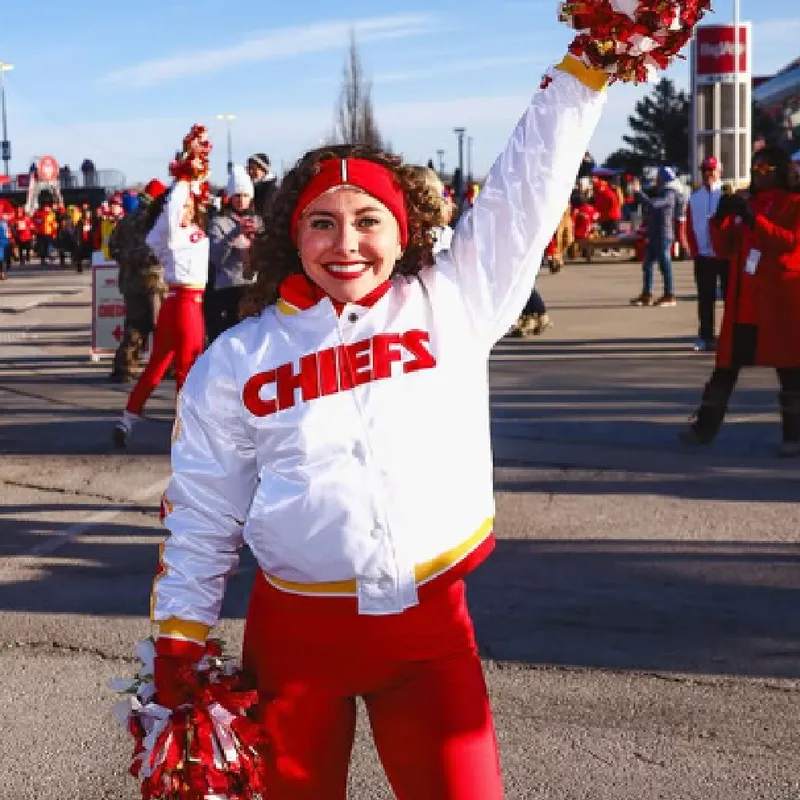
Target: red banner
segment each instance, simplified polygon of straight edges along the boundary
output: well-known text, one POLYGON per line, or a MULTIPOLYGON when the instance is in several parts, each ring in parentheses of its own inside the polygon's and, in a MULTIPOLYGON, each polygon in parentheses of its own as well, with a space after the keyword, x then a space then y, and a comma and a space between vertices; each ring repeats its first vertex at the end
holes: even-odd
POLYGON ((746 73, 748 68, 747 50, 748 46, 748 29, 744 26, 740 26, 738 47, 736 41, 736 30, 734 25, 716 25, 712 26, 701 26, 696 29, 696 75, 700 76, 721 75, 733 75, 736 71, 736 54, 738 49, 739 72, 746 73))

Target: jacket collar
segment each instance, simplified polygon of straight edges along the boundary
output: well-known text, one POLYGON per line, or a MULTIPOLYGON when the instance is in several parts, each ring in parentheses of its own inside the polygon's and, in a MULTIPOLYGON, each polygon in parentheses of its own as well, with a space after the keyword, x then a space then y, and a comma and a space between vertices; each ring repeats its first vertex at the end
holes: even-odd
MULTIPOLYGON (((337 315, 341 314, 346 304, 329 297, 320 287, 315 284, 304 274, 297 273, 287 276, 280 285, 279 292, 278 309, 287 314, 293 314, 313 308, 323 300, 328 299, 334 308, 337 315)), ((354 304, 364 307, 371 307, 383 297, 392 285, 388 279, 354 304)))

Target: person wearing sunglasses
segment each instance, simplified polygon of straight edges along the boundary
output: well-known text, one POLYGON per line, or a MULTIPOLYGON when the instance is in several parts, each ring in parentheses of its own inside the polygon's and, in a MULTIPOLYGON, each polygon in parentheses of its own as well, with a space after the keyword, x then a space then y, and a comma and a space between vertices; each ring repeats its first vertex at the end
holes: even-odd
POLYGON ((688 444, 708 444, 713 441, 723 421, 729 400, 742 368, 749 366, 775 367, 780 385, 779 397, 782 427, 782 444, 778 454, 784 457, 800 457, 800 197, 790 189, 790 157, 779 148, 768 146, 758 151, 753 158, 750 187, 747 192, 722 196, 710 226, 715 253, 730 262, 729 287, 714 370, 703 392, 700 406, 687 429, 681 432, 681 440, 688 444))

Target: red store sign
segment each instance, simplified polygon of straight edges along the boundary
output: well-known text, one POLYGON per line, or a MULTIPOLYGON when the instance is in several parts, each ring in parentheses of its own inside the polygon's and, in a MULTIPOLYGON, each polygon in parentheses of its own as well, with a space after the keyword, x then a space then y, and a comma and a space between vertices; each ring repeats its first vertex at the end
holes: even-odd
POLYGON ((695 50, 696 54, 696 76, 727 75, 733 75, 736 71, 736 54, 738 48, 739 73, 748 73, 748 27, 740 25, 739 30, 739 40, 737 49, 735 26, 731 25, 700 26, 696 30, 695 50))

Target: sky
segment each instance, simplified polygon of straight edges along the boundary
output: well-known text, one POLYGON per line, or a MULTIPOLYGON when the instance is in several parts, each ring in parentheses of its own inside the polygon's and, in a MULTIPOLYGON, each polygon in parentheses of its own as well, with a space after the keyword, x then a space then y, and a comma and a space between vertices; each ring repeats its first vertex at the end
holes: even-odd
MULTIPOLYGON (((132 183, 166 175, 167 164, 192 122, 208 124, 215 145, 211 177, 223 182, 227 159, 226 126, 230 124, 234 161, 241 164, 251 152, 267 152, 277 173, 289 168, 303 152, 316 146, 331 132, 351 28, 355 31, 365 73, 371 77, 374 109, 382 135, 410 162, 425 163, 443 149, 447 171, 458 163, 455 127, 465 127, 472 140, 472 167, 477 176, 488 170, 548 67, 561 59, 571 38, 571 31, 556 20, 556 0, 351 0, 286 2, 282 0, 140 0, 127 4, 86 0, 78 5, 60 0, 38 0, 34 16, 26 3, 9 3, 3 12, 0 60, 15 66, 4 74, 12 173, 24 172, 34 157, 48 154, 76 169, 86 156, 99 168, 120 169, 132 183), (217 119, 219 114, 237 115, 231 124, 217 119)), ((800 55, 800 6, 797 0, 741 0, 741 18, 754 24, 754 74, 771 74, 800 55)), ((619 146, 635 103, 649 88, 617 85, 610 88, 607 110, 590 146, 598 162, 619 146)), ((726 23, 733 19, 733 0, 718 0, 709 22, 726 23)), ((679 61, 665 74, 688 90, 688 67, 679 61)))

